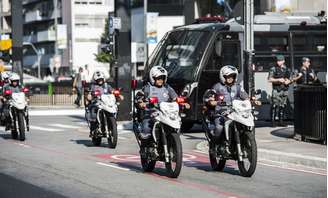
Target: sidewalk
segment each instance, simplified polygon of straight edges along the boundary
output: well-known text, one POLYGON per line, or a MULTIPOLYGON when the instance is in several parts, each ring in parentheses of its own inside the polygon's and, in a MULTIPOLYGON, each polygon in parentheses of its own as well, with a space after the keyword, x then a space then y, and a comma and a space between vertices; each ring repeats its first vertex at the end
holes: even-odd
MULTIPOLYGON (((288 127, 278 127, 274 128, 270 127, 264 127, 256 128, 256 137, 258 152, 258 161, 268 161, 277 162, 283 164, 287 164, 300 165, 309 167, 316 168, 326 169, 327 163, 327 147, 324 145, 299 141, 293 138, 293 125, 288 127)), ((203 152, 208 152, 208 145, 207 141, 202 141, 197 145, 197 149, 203 152)))

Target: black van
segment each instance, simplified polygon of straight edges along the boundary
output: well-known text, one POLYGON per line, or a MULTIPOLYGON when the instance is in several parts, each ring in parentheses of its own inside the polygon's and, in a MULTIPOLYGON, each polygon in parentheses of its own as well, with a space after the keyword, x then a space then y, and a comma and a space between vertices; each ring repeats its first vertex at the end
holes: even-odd
MULTIPOLYGON (((238 78, 240 83, 243 84, 243 75, 245 69, 243 66, 243 27, 234 21, 223 23, 206 23, 183 26, 168 32, 158 44, 149 59, 144 73, 143 82, 148 81, 148 74, 151 67, 156 66, 163 66, 168 72, 168 83, 180 94, 186 91, 189 102, 191 103, 192 109, 183 120, 183 127, 187 129, 192 126, 195 121, 199 121, 201 117, 202 107, 202 98, 205 91, 210 88, 219 81, 219 71, 223 65, 233 65, 237 67, 240 73, 238 78)), ((299 32, 302 31, 305 39, 311 38, 313 33, 314 44, 312 52, 306 52, 316 61, 321 61, 317 70, 325 75, 327 66, 326 60, 327 52, 326 36, 327 38, 326 24, 321 24, 314 18, 309 18, 308 24, 300 23, 293 17, 290 25, 288 19, 284 15, 279 22, 275 15, 275 20, 276 24, 268 24, 269 21, 275 21, 264 15, 264 17, 256 17, 254 28, 254 45, 255 51, 254 62, 256 66, 254 74, 255 82, 255 89, 262 89, 261 100, 263 104, 260 111, 264 119, 269 119, 270 114, 271 86, 267 81, 267 76, 269 69, 275 62, 274 57, 278 54, 283 54, 286 58, 286 64, 293 70, 299 67, 298 60, 301 55, 294 50, 299 40, 293 39, 293 35, 299 36, 299 32)), ((299 18, 304 21, 304 16, 299 18)), ((294 99, 290 98, 291 104, 294 99)))
MULTIPOLYGON (((241 50, 239 36, 242 30, 239 25, 239 32, 236 28, 233 32, 230 25, 218 23, 212 23, 208 24, 198 24, 181 27, 167 33, 157 46, 153 53, 149 58, 147 67, 145 69, 145 74, 147 74, 152 66, 163 66, 168 72, 168 83, 180 94, 186 91, 188 100, 191 104, 192 108, 183 122, 183 127, 187 128, 192 127, 192 123, 199 120, 202 107, 202 98, 205 90, 210 88, 219 81, 219 71, 222 66, 228 64, 234 65, 238 67, 241 65, 241 50)), ((144 81, 148 81, 148 75, 144 75, 144 81)))

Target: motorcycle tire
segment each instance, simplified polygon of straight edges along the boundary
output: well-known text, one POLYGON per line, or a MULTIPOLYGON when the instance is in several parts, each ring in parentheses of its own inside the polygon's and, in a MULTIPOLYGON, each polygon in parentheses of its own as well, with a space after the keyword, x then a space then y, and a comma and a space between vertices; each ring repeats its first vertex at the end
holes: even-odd
POLYGON ((92 137, 92 142, 94 146, 100 146, 101 144, 101 137, 92 137))
POLYGON ((156 164, 156 160, 152 160, 146 157, 144 158, 145 157, 141 157, 141 164, 144 172, 152 172, 154 169, 156 164))
POLYGON ((255 137, 253 133, 249 132, 245 132, 241 137, 240 139, 241 141, 241 148, 242 152, 246 151, 247 154, 247 158, 250 164, 248 168, 247 168, 244 160, 240 162, 238 162, 238 167, 241 175, 245 177, 250 177, 254 174, 257 164, 257 147, 255 137))
POLYGON ((20 141, 24 141, 25 139, 25 123, 24 123, 25 121, 24 112, 21 111, 17 113, 18 117, 17 115, 18 119, 18 124, 20 139, 20 141))
POLYGON ((110 148, 114 148, 112 149, 116 148, 117 144, 118 134, 117 130, 117 126, 116 119, 114 117, 110 116, 107 113, 106 117, 107 115, 107 124, 108 130, 110 133, 109 138, 107 138, 108 140, 108 147, 110 148))
POLYGON ((15 130, 11 130, 11 135, 13 139, 18 139, 18 132, 15 130))
POLYGON ((177 178, 179 175, 181 171, 183 160, 182 161, 183 156, 182 151, 182 146, 179 134, 175 133, 172 133, 167 136, 167 143, 168 151, 170 155, 170 162, 166 163, 165 164, 166 169, 169 177, 173 178, 177 178))
POLYGON ((226 161, 227 160, 218 157, 217 154, 212 151, 212 152, 210 151, 214 149, 212 148, 216 146, 215 145, 214 143, 209 143, 209 148, 210 146, 209 153, 209 157, 211 166, 214 171, 223 171, 225 167, 226 161))

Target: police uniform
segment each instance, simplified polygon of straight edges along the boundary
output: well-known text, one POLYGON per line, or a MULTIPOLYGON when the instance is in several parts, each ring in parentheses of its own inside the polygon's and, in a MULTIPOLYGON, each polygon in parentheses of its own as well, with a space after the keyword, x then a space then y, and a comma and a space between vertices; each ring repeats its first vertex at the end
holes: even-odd
MULTIPOLYGON (((164 102, 169 102, 178 97, 178 96, 172 87, 171 87, 167 84, 164 85, 160 87, 154 86, 149 83, 143 87, 144 97, 146 98, 157 97, 159 103, 164 102)), ((142 122, 142 135, 145 139, 146 138, 150 137, 152 128, 154 121, 152 115, 151 115, 154 110, 155 109, 147 109, 149 110, 145 110, 144 118, 142 122)))
POLYGON ((315 73, 313 69, 307 68, 302 67, 299 72, 297 69, 295 72, 295 73, 299 75, 302 74, 302 76, 295 82, 298 84, 308 84, 314 82, 314 81, 316 77, 315 73), (314 75, 314 79, 313 77, 314 75))
MULTIPOLYGON (((284 85, 286 84, 278 82, 276 83, 272 83, 272 113, 271 118, 273 123, 277 118, 282 122, 284 115, 285 108, 287 104, 287 100, 288 94, 289 85, 284 85)), ((275 67, 270 68, 268 79, 272 78, 277 79, 282 78, 286 79, 290 79, 291 77, 291 72, 289 68, 288 68, 284 65, 280 67, 277 64, 275 67)))
POLYGON ((231 86, 228 86, 221 83, 216 83, 212 88, 216 93, 216 101, 219 97, 220 96, 224 96, 222 102, 224 102, 225 106, 216 105, 215 110, 215 114, 214 119, 215 127, 214 136, 215 140, 219 140, 221 136, 223 130, 223 126, 225 121, 225 117, 221 114, 226 111, 228 107, 226 106, 231 106, 234 99, 235 100, 244 100, 248 99, 248 95, 243 88, 239 84, 235 84, 231 86))

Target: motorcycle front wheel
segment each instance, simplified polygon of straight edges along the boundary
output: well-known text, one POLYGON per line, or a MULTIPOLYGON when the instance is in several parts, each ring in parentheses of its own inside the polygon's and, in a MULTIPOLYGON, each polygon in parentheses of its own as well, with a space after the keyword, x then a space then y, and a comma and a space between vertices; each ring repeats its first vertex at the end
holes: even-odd
POLYGON ((20 112, 17 112, 18 121, 18 125, 20 137, 20 141, 24 141, 25 139, 25 122, 24 124, 25 120, 24 113, 23 111, 18 111, 20 112))
POLYGON ((183 158, 182 153, 182 146, 179 134, 175 133, 172 133, 167 136, 167 144, 169 155, 170 155, 169 162, 166 162, 165 165, 169 177, 173 178, 177 178, 179 176, 182 166, 183 161, 182 158, 183 158))
POLYGON ((241 148, 243 155, 243 161, 238 162, 238 167, 241 175, 245 177, 251 177, 254 173, 256 168, 257 162, 257 147, 255 139, 254 134, 250 132, 246 132, 242 134, 240 139, 241 143, 241 148))
POLYGON ((117 126, 116 119, 113 117, 108 115, 108 114, 106 115, 107 119, 107 125, 109 133, 108 142, 108 147, 111 148, 116 148, 117 144, 118 134, 117 130, 117 126))

